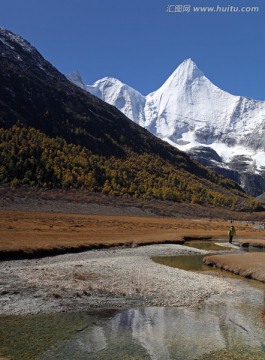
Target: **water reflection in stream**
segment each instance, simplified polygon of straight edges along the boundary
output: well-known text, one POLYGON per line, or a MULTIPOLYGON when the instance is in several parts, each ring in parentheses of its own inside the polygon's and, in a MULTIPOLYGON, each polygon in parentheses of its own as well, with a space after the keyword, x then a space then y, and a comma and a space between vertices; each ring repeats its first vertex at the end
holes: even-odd
MULTIPOLYGON (((30 340, 21 347, 22 353, 17 354, 12 350, 14 359, 32 359, 45 360, 58 359, 71 360, 75 359, 104 360, 148 359, 157 360, 177 360, 207 359, 265 359, 265 325, 261 315, 265 305, 264 291, 257 288, 251 288, 247 286, 236 294, 228 294, 222 298, 215 296, 206 301, 200 308, 138 308, 121 311, 116 311, 93 314, 86 313, 76 314, 68 314, 54 315, 55 319, 63 316, 65 331, 68 335, 55 343, 51 343, 41 354, 28 356, 27 351, 32 351, 32 344, 30 340)), ((42 316, 31 317, 32 323, 38 321, 40 326, 48 326, 42 321, 46 318, 42 316)), ((51 327, 49 331, 51 338, 54 334, 51 327)))
POLYGON ((115 360, 142 360, 146 359, 157 360, 192 360, 265 359, 265 321, 263 317, 265 306, 265 289, 263 284, 259 284, 234 278, 230 281, 240 288, 240 291, 222 296, 213 296, 196 308, 170 308, 160 307, 132 308, 128 310, 105 310, 89 313, 41 315, 22 317, 10 317, 0 318, 1 337, 0 352, 1 359, 1 351, 11 359, 26 360, 52 360, 56 359, 69 360, 115 360), (27 339, 23 338, 25 333, 30 334, 27 339))

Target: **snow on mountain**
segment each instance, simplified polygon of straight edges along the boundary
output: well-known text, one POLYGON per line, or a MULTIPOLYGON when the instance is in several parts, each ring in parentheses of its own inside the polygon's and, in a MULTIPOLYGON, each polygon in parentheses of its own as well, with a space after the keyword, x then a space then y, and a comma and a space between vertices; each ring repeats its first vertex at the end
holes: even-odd
POLYGON ((144 127, 145 125, 145 97, 137 91, 131 87, 114 78, 106 77, 102 79, 97 81, 92 85, 85 85, 82 79, 80 74, 76 71, 75 71, 67 75, 67 78, 75 84, 83 89, 84 89, 108 103, 118 108, 122 112, 129 118, 140 125, 144 127))
MULTIPOLYGON (((241 155, 247 155, 247 165, 243 171, 261 176, 265 176, 265 101, 258 101, 239 96, 232 95, 220 89, 209 80, 190 58, 181 63, 178 67, 160 88, 145 97, 134 89, 113 78, 104 78, 91 85, 86 85, 85 89, 105 101, 115 106, 128 117, 157 136, 185 152, 202 146, 212 148, 222 159, 221 167, 233 169, 235 162, 239 161, 241 155)), ((248 187, 242 177, 241 182, 243 186, 248 187)), ((254 195, 261 190, 251 191, 254 195)), ((84 81, 80 81, 81 88, 84 81)))
POLYGON ((69 74, 65 76, 69 79, 67 80, 69 80, 77 86, 85 90, 87 90, 87 86, 84 82, 82 78, 80 73, 77 71, 73 71, 69 74))
POLYGON ((208 80, 191 59, 188 59, 183 62, 160 88, 146 97, 146 110, 152 109, 145 118, 147 118, 146 127, 150 128, 157 136, 171 140, 179 147, 187 145, 185 149, 194 145, 193 143, 208 145, 216 143, 226 144, 227 146, 242 145, 253 149, 257 149, 265 146, 264 137, 260 136, 257 140, 257 135, 255 129, 259 128, 259 133, 262 128, 262 124, 265 118, 265 102, 252 100, 232 95, 220 89, 208 80))
POLYGON ((158 136, 164 138, 168 138, 177 144, 181 145, 189 142, 193 140, 202 143, 206 143, 213 142, 219 135, 223 126, 227 127, 229 124, 229 116, 235 107, 237 101, 237 97, 232 97, 228 103, 228 95, 211 83, 196 66, 191 59, 184 61, 160 88, 147 96, 147 103, 151 105, 150 107, 157 110, 157 114, 153 112, 149 119, 150 125, 154 124, 158 136), (216 115, 223 119, 222 125, 216 121, 216 115), (227 103, 228 106, 223 106, 227 103))

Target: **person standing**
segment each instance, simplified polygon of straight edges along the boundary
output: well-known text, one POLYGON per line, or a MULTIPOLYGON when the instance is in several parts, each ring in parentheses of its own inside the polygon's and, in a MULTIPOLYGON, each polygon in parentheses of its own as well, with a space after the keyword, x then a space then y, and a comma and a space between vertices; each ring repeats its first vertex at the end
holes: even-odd
POLYGON ((229 243, 232 243, 233 237, 236 236, 236 231, 234 226, 232 225, 229 230, 228 232, 229 238, 229 243))

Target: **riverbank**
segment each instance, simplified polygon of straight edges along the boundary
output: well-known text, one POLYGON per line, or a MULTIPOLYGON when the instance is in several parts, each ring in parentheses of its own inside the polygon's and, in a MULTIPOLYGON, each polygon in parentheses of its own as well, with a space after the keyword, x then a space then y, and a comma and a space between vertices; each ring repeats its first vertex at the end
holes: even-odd
POLYGON ((219 268, 220 269, 226 270, 243 277, 265 282, 265 253, 259 253, 253 252, 255 253, 235 254, 214 255, 206 256, 204 259, 204 263, 207 265, 219 268))
MULTIPOLYGON (((186 239, 227 238, 227 232, 230 225, 229 221, 205 218, 201 219, 197 218, 191 219, 184 218, 124 216, 90 215, 86 214, 57 213, 40 211, 22 211, 0 210, 0 260, 21 259, 56 255, 69 252, 78 252, 86 250, 122 246, 134 246, 143 244, 166 243, 183 243, 186 239)), ((254 231, 251 223, 243 221, 235 221, 238 239, 260 238, 260 233, 254 231)))
MULTIPOLYGON (((265 240, 264 238, 262 239, 247 239, 241 240, 239 241, 239 245, 246 248, 251 247, 253 247, 261 249, 265 249, 265 240)), ((263 236, 264 234, 265 233, 263 229, 263 236)))
POLYGON ((75 311, 80 311, 95 308, 119 308, 137 306, 194 306, 214 294, 221 294, 235 290, 228 280, 209 275, 184 271, 179 269, 172 268, 155 263, 151 260, 151 256, 203 253, 207 252, 179 245, 152 245, 126 249, 113 249, 92 251, 76 254, 69 254, 50 258, 4 262, 0 263, 0 281, 1 285, 0 298, 0 314, 10 315, 75 311))

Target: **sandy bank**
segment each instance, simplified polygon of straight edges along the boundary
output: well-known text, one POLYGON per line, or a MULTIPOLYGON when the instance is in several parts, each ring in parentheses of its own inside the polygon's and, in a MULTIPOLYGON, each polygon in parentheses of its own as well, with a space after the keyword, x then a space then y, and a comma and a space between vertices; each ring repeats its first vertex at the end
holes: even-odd
POLYGON ((265 283, 265 253, 247 253, 245 254, 236 254, 214 255, 206 256, 204 259, 204 263, 207 265, 214 266, 226 270, 244 277, 254 279, 265 283))
POLYGON ((194 305, 214 294, 219 294, 234 290, 229 281, 209 275, 184 271, 155 263, 150 258, 151 256, 202 253, 206 252, 179 245, 153 245, 128 249, 99 250, 76 254, 71 254, 36 260, 27 260, 4 262, 0 263, 0 308, 1 314, 21 314, 45 312, 78 311, 91 308, 137 306, 185 306, 194 305))

